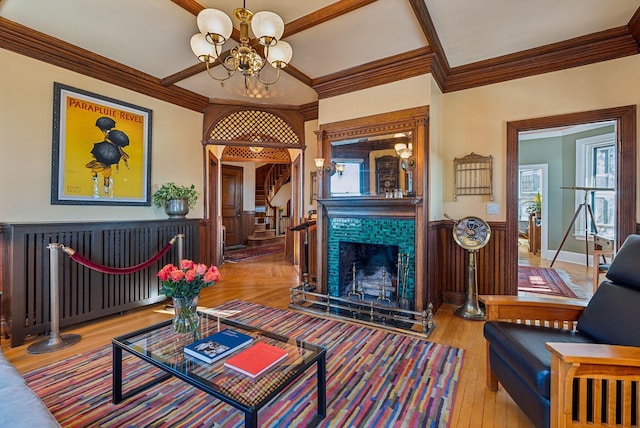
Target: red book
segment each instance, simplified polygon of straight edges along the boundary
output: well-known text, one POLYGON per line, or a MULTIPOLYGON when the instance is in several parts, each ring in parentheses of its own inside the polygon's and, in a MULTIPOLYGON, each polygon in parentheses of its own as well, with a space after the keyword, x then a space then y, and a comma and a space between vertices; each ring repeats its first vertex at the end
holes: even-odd
POLYGON ((258 376, 266 371, 288 356, 288 351, 262 342, 258 342, 226 360, 224 364, 227 367, 254 378, 258 376))

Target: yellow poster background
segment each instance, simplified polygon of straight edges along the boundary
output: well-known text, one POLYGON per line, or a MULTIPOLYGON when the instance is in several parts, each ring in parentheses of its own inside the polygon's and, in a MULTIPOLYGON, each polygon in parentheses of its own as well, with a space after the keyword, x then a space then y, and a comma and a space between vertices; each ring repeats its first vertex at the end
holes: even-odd
POLYGON ((66 199, 73 198, 97 200, 101 199, 138 200, 145 198, 145 168, 146 152, 145 141, 146 117, 128 109, 123 109, 114 104, 93 102, 68 95, 64 99, 64 132, 62 136, 64 144, 62 179, 60 196, 66 199), (122 148, 128 156, 128 169, 123 159, 117 164, 111 165, 112 194, 104 194, 103 173, 98 173, 97 181, 99 193, 98 197, 94 197, 94 183, 91 169, 85 166, 94 159, 91 151, 95 144, 104 141, 104 134, 95 124, 100 117, 109 117, 115 121, 115 129, 123 132, 129 137, 129 145, 122 148))

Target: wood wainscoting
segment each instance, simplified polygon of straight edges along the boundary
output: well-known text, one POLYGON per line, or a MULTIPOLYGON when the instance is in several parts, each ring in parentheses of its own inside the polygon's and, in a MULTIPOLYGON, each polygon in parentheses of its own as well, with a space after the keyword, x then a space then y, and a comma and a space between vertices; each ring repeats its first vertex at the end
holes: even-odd
MULTIPOLYGON (((449 221, 438 221, 429 223, 430 233, 430 267, 429 271, 431 287, 435 298, 434 306, 438 307, 443 303, 464 304, 467 284, 467 273, 468 253, 456 244, 452 236, 453 223, 449 221)), ((479 294, 517 295, 517 283, 509 284, 507 272, 514 267, 506 266, 507 251, 518 251, 506 247, 506 222, 490 222, 491 236, 489 243, 479 251, 476 263, 476 268, 479 294)))
POLYGON ((3 290, 2 313, 10 326, 12 346, 20 346, 27 336, 45 333, 51 329, 50 292, 51 276, 50 253, 49 244, 61 244, 76 251, 85 258, 96 264, 116 268, 124 268, 137 266, 152 258, 174 237, 182 235, 185 239, 149 267, 129 274, 106 274, 85 267, 62 255, 58 255, 59 327, 66 327, 135 308, 163 301, 167 298, 159 293, 161 282, 155 275, 165 263, 178 263, 180 247, 183 251, 182 257, 199 261, 201 242, 200 231, 202 227, 200 219, 168 219, 144 221, 0 224, 3 248, 0 262, 3 290))

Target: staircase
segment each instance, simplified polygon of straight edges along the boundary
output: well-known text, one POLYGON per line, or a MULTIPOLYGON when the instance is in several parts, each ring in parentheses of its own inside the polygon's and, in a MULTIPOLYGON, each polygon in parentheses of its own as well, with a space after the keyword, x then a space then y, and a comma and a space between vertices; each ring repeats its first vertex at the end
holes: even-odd
POLYGON ((258 169, 256 172, 255 201, 256 211, 253 234, 248 237, 249 246, 255 246, 284 240, 284 236, 276 236, 277 207, 274 207, 271 202, 282 186, 290 180, 291 169, 289 164, 272 164, 270 165, 265 165, 263 170, 258 169))

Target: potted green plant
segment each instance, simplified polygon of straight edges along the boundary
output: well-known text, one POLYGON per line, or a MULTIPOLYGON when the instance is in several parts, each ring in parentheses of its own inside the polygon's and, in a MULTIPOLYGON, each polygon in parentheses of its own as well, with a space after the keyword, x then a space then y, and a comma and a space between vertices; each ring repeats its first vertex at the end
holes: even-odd
POLYGON ((189 186, 178 186, 173 181, 162 185, 152 196, 153 204, 157 207, 164 208, 170 218, 184 218, 188 213, 190 209, 194 208, 198 197, 198 193, 193 184, 189 186))
POLYGON ((541 218, 542 203, 542 199, 541 195, 538 191, 533 199, 524 202, 529 205, 527 205, 526 212, 530 214, 534 214, 537 218, 541 218))

